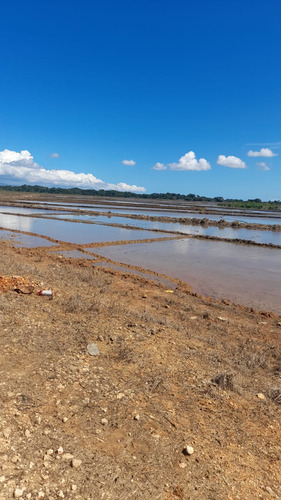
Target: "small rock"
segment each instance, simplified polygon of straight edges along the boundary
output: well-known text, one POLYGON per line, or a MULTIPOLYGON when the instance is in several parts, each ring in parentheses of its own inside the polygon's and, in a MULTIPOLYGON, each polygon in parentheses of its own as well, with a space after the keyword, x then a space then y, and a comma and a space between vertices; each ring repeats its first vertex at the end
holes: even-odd
POLYGON ((277 322, 277 326, 281 327, 281 322, 277 322))
POLYGON ((124 393, 118 393, 116 397, 119 401, 121 399, 126 396, 125 395, 124 393))
POLYGON ((8 428, 5 428, 3 432, 3 436, 7 439, 10 437, 11 433, 11 428, 7 427, 8 428))
POLYGON ((25 431, 25 435, 26 437, 30 437, 31 435, 31 431, 30 433, 29 429, 26 429, 25 431))
POLYGON ((60 498, 64 498, 64 494, 62 490, 61 490, 57 493, 57 497, 60 498))
POLYGON ((76 458, 72 459, 71 464, 71 465, 73 468, 77 468, 81 466, 82 462, 82 460, 78 459, 74 459, 76 458))
POLYGON ((141 415, 137 414, 134 416, 134 420, 139 421, 140 420, 140 416, 141 415))
POLYGON ((63 455, 63 449, 61 445, 57 450, 57 454, 61 455, 62 453, 63 455))
POLYGON ((96 344, 93 343, 89 343, 87 346, 87 350, 90 355, 93 356, 99 355, 99 350, 96 344))
POLYGON ((73 455, 70 453, 65 453, 62 455, 62 459, 65 460, 71 460, 73 459, 73 455))
POLYGON ((77 491, 78 487, 76 484, 72 484, 71 488, 73 492, 74 490, 74 492, 77 491))
POLYGON ((24 487, 23 489, 17 488, 15 489, 13 494, 14 498, 18 498, 22 497, 24 492, 24 487))
POLYGON ((276 497, 276 495, 274 491, 273 491, 271 487, 267 486, 266 485, 265 489, 271 496, 276 497))
POLYGON ((101 424, 105 426, 108 424, 108 420, 106 418, 102 418, 104 419, 101 419, 101 424))
POLYGON ((3 483, 5 480, 5 476, 1 476, 0 479, 0 483, 3 483))
POLYGON ((228 318, 225 318, 220 316, 216 318, 219 320, 224 322, 229 320, 226 319, 228 318))
POLYGON ((183 452, 184 454, 189 456, 193 454, 194 452, 194 450, 192 446, 187 445, 183 450, 183 452))
POLYGON ((147 294, 143 294, 142 297, 142 298, 146 299, 147 298, 147 294))
POLYGON ((197 318, 197 316, 191 316, 190 319, 192 320, 196 320, 197 318))
POLYGON ((65 423, 69 420, 68 419, 67 417, 63 417, 62 420, 63 423, 65 423))
POLYGON ((256 396, 261 400, 265 400, 266 398, 264 394, 262 393, 257 393, 256 396))
POLYGON ((187 467, 187 464, 185 462, 181 462, 179 465, 179 467, 183 469, 187 467))
POLYGON ((14 463, 20 462, 20 457, 19 455, 15 455, 11 458, 11 462, 14 463))

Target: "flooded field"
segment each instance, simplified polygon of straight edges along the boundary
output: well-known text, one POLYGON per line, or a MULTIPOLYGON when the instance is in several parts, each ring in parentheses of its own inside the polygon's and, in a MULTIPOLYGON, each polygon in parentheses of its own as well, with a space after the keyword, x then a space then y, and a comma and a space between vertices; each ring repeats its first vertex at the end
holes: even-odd
POLYGON ((230 239, 240 239, 252 241, 259 243, 268 244, 281 245, 281 231, 251 230, 243 228, 236 229, 227 227, 208 226, 196 225, 190 225, 172 222, 161 222, 140 220, 120 217, 112 215, 106 216, 97 216, 83 215, 79 216, 75 215, 60 215, 54 217, 61 219, 78 219, 85 222, 97 222, 105 224, 116 224, 132 226, 152 230, 175 232, 183 233, 193 235, 214 236, 214 237, 230 239))
POLYGON ((50 247, 56 244, 48 240, 41 237, 37 237, 35 236, 18 233, 14 233, 10 231, 0 230, 0 240, 8 240, 14 245, 18 247, 32 248, 39 247, 50 247))
POLYGON ((93 249, 93 253, 97 254, 115 261, 156 271, 162 274, 168 275, 190 283, 194 290, 201 294, 218 298, 228 298, 232 301, 243 305, 252 306, 262 309, 269 309, 281 315, 280 295, 281 281, 280 251, 275 249, 240 246, 230 243, 217 242, 188 239, 178 239, 178 240, 119 246, 111 246, 100 249, 93 249))
POLYGON ((84 244, 101 242, 131 240, 139 240, 164 237, 168 237, 166 233, 155 233, 150 231, 132 230, 124 228, 114 227, 96 224, 86 224, 39 218, 23 217, 5 214, 0 214, 0 226, 9 229, 16 229, 22 231, 35 233, 39 235, 43 235, 58 240, 71 243, 84 244))
POLYGON ((92 204, 57 202, 38 202, 34 200, 32 204, 39 204, 40 208, 32 207, 0 206, 0 239, 11 239, 16 246, 36 247, 53 246, 44 236, 62 242, 58 253, 65 257, 91 259, 95 265, 125 272, 132 272, 146 277, 146 270, 187 282, 199 293, 216 298, 227 298, 236 303, 281 313, 280 299, 281 283, 280 249, 255 246, 249 243, 281 245, 281 231, 271 230, 270 225, 281 223, 281 213, 258 212, 225 210, 222 216, 214 206, 210 214, 201 213, 190 206, 160 203, 157 207, 135 201, 129 206, 127 201, 115 203, 111 202, 102 202, 92 204), (166 221, 143 220, 123 216, 120 214, 158 216, 201 219, 206 218, 215 221, 223 219, 230 222, 237 221, 254 224, 251 229, 239 227, 224 227, 200 224, 185 224, 167 219, 166 221), (107 211, 104 215, 84 214, 79 208, 86 210, 107 211), (229 240, 229 242, 192 238, 199 235, 203 237, 214 237, 229 240), (255 224, 269 224, 268 230, 255 228, 255 224), (36 236, 13 233, 12 230, 34 233, 36 236), (99 256, 113 261, 115 262, 99 262, 99 256), (95 248, 85 248, 88 254, 82 251, 85 245, 89 246, 94 243, 95 248), (230 242, 237 239, 248 244, 236 244, 230 242), (99 244, 110 243, 108 247, 96 248, 99 244), (77 244, 80 248, 73 249, 70 245, 77 244), (127 269, 127 264, 139 269, 127 269), (186 234, 186 238, 181 237, 180 233, 186 234), (58 206, 65 211, 58 212, 58 206), (163 241, 144 242, 159 239, 163 241), (45 211, 45 207, 53 208, 45 211))

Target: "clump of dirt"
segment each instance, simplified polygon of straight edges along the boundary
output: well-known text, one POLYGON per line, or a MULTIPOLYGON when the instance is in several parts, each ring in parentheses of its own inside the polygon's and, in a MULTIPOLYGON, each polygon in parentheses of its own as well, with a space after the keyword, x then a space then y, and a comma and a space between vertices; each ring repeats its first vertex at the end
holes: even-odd
POLYGON ((0 499, 21 498, 25 499, 126 500, 173 500, 239 499, 248 500, 281 496, 280 460, 281 452, 280 411, 280 319, 226 303, 220 303, 199 297, 180 285, 171 294, 167 294, 163 285, 147 281, 141 277, 93 268, 88 260, 73 261, 40 249, 17 249, 0 241, 0 272, 8 281, 3 280, 0 293, 1 334, 0 339, 0 499), (14 286, 38 286, 55 290, 54 298, 14 292, 14 286), (188 446, 195 451, 190 455, 183 455, 182 450, 188 446), (91 355, 87 349, 89 343, 96 346, 91 355), (20 276, 24 282, 14 282, 12 276, 20 276))

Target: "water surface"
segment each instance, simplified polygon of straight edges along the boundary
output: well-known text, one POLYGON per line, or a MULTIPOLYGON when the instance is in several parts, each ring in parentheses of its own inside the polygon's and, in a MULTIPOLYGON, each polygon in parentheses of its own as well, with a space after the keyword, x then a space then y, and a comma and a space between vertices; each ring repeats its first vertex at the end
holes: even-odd
POLYGON ((94 253, 124 264, 138 266, 177 278, 190 284, 198 293, 215 298, 227 298, 236 303, 272 311, 281 314, 280 294, 281 290, 281 251, 277 249, 255 247, 239 246, 232 243, 204 241, 191 238, 149 243, 142 243, 120 246, 111 246, 92 250, 94 253))

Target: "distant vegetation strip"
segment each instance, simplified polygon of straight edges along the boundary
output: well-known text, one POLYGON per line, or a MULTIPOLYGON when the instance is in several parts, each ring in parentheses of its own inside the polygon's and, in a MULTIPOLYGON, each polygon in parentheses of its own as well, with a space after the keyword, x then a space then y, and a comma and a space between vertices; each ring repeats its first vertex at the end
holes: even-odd
POLYGON ((4 191, 36 193, 56 194, 67 195, 94 196, 113 198, 131 198, 148 199, 171 200, 176 200, 200 202, 214 202, 223 207, 252 209, 261 210, 281 210, 281 200, 267 201, 263 201, 258 198, 254 199, 250 199, 246 201, 241 199, 225 199, 221 196, 213 197, 209 197, 197 195, 190 193, 186 195, 175 193, 160 193, 142 194, 130 192, 122 192, 114 190, 103 190, 72 188, 50 187, 52 188, 36 185, 28 185, 14 186, 6 185, 4 186, 0 186, 0 191, 4 191))

